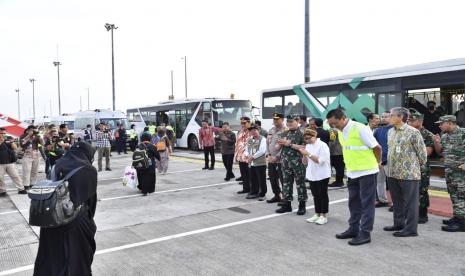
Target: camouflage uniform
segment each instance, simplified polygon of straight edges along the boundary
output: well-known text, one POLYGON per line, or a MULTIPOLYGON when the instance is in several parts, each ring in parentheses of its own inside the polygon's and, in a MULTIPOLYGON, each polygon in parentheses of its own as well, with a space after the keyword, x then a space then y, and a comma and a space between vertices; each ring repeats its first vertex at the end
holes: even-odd
POLYGON ((453 132, 442 134, 441 143, 444 159, 445 170, 447 187, 452 201, 454 218, 455 217, 463 219, 465 218, 465 171, 457 167, 465 163, 465 129, 457 127, 453 132))
MULTIPOLYGON (((430 206, 429 199, 428 190, 430 183, 430 176, 431 170, 429 164, 429 160, 428 160, 424 167, 421 168, 421 178, 419 190, 419 205, 420 209, 426 208, 430 206)), ((426 147, 430 147, 434 149, 434 144, 433 135, 430 131, 423 127, 422 126, 419 130, 424 141, 426 147)))
MULTIPOLYGON (((306 170, 305 166, 302 161, 302 155, 297 151, 291 148, 292 147, 283 146, 281 157, 282 162, 283 184, 283 192, 285 201, 293 201, 293 185, 295 179, 298 195, 298 201, 303 202, 307 201, 307 191, 305 185, 305 176, 306 170)), ((304 145, 303 134, 300 129, 292 130, 286 129, 282 134, 282 138, 289 140, 293 144, 300 145, 304 145)))

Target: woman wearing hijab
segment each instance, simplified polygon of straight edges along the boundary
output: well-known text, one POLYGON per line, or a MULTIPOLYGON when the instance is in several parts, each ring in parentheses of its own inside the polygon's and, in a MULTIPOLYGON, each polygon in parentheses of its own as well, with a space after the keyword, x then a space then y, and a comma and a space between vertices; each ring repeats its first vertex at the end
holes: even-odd
POLYGON ((92 165, 95 150, 87 142, 78 142, 72 146, 65 156, 57 161, 54 170, 56 179, 61 179, 74 169, 82 166, 82 168, 73 175, 68 182, 69 186, 70 197, 75 207, 82 204, 80 213, 71 223, 55 228, 41 228, 40 232, 39 247, 35 263, 34 274, 39 276, 44 275, 50 276, 73 275, 92 275, 91 266, 96 248, 95 240, 96 226, 93 218, 96 210, 97 196, 96 192, 97 186, 97 171, 92 165))
POLYGON ((155 147, 151 142, 151 134, 144 132, 141 136, 141 142, 138 147, 141 149, 145 149, 148 157, 150 161, 150 166, 146 169, 137 169, 138 185, 139 191, 140 189, 142 193, 145 197, 149 193, 153 193, 155 190, 156 175, 155 172, 156 171, 155 166, 155 159, 160 160, 160 155, 155 147))

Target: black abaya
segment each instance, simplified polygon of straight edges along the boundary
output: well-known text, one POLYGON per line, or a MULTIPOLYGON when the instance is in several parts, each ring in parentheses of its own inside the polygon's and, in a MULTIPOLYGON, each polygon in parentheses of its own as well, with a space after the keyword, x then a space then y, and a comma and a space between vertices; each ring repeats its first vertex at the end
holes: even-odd
POLYGON ((72 201, 75 206, 82 205, 81 212, 75 220, 68 224, 60 227, 52 228, 41 228, 40 233, 39 248, 35 263, 34 271, 34 275, 44 276, 79 275, 92 275, 91 266, 96 248, 95 240, 96 226, 93 218, 95 213, 97 200, 96 190, 97 188, 97 171, 92 165, 94 153, 94 149, 88 143, 82 142, 78 142, 68 151, 65 156, 58 160, 55 166, 55 173, 58 179, 62 178, 70 171, 80 166, 84 166, 69 181, 70 196, 72 201))
POLYGON ((147 153, 148 158, 150 159, 151 163, 150 167, 146 169, 137 169, 138 187, 143 194, 152 193, 155 191, 156 175, 155 170, 156 172, 155 159, 160 160, 160 155, 152 143, 144 142, 139 145, 139 148, 145 148, 147 153))

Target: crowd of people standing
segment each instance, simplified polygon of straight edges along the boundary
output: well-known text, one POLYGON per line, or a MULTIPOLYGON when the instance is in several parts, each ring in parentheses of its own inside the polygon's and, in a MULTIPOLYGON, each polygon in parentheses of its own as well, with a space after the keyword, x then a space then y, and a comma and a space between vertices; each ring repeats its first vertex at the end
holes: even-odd
POLYGON ((434 124, 441 131, 434 134, 422 125, 425 115, 416 110, 398 107, 380 114, 369 114, 366 125, 347 118, 343 109, 335 109, 328 112, 325 119, 329 126, 325 130, 323 118, 307 118, 303 115, 286 117, 278 112, 273 115, 273 126, 268 132, 261 128, 260 122, 252 124, 249 117, 241 117, 241 130, 235 135, 226 122, 221 128, 211 127, 205 120, 199 134, 205 155, 205 169, 214 169, 215 132, 220 137, 223 162, 227 171, 225 181, 235 177, 232 171, 232 163, 238 162, 240 177, 236 178, 243 188, 236 193, 246 195, 246 199, 255 199, 278 204, 277 213, 291 212, 295 182, 298 202, 297 216, 306 214, 307 189, 311 190, 316 213, 306 221, 321 225, 328 223, 329 204, 328 187, 343 187, 346 175, 349 195, 349 227, 335 237, 339 239, 349 239, 349 245, 359 245, 371 242, 371 234, 374 222, 375 208, 389 207, 389 211, 393 212, 393 225, 384 227, 384 231, 392 231, 394 237, 410 237, 418 235, 418 224, 428 223, 429 189, 431 169, 429 161, 432 154, 440 154, 444 159, 447 186, 453 205, 453 218, 444 222, 443 231, 454 232, 465 232, 465 129, 458 127, 456 115, 440 116, 434 124), (267 176, 274 196, 267 200, 267 176), (330 183, 333 167, 335 172, 334 182, 330 183))

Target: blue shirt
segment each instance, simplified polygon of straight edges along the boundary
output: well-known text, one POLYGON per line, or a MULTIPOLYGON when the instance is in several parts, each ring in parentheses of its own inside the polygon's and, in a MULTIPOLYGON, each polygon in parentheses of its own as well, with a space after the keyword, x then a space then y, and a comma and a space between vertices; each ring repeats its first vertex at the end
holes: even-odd
POLYGON ((380 128, 375 129, 374 134, 373 134, 375 138, 382 148, 382 161, 383 163, 387 161, 388 147, 388 131, 394 126, 390 125, 387 125, 389 126, 378 127, 380 128))

